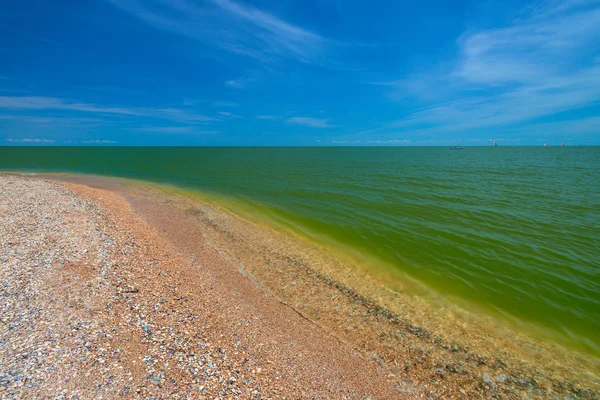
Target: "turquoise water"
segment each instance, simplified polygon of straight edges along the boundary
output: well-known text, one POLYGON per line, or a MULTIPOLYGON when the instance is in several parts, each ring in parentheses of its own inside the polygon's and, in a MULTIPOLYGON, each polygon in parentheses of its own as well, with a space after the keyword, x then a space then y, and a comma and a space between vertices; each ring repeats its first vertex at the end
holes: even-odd
POLYGON ((269 217, 317 238, 344 245, 385 262, 389 267, 402 271, 441 294, 541 327, 595 353, 600 350, 600 174, 600 147, 554 148, 467 148, 459 152, 443 148, 228 148, 2 147, 0 151, 0 170, 11 170, 84 173, 132 178, 175 185, 185 188, 224 195, 250 205, 269 217))

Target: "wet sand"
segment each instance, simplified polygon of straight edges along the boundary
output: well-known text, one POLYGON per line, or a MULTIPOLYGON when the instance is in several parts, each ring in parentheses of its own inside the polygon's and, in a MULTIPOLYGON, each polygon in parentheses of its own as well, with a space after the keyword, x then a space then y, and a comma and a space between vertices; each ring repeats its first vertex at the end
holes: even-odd
MULTIPOLYGON (((439 310, 416 297, 384 289, 374 277, 353 266, 341 255, 331 255, 310 243, 189 197, 141 184, 127 184, 111 179, 60 176, 61 183, 28 178, 1 177, 3 226, 14 217, 9 210, 36 210, 28 218, 30 228, 48 236, 44 223, 64 219, 68 237, 97 237, 64 245, 69 257, 53 256, 47 278, 37 283, 46 290, 56 279, 64 283, 53 289, 52 303, 40 296, 32 296, 50 311, 41 315, 62 315, 56 328, 64 337, 54 342, 29 343, 3 318, 2 340, 19 344, 19 351, 2 347, 2 365, 13 356, 10 372, 31 361, 18 355, 25 346, 33 353, 45 343, 62 350, 70 364, 57 369, 29 368, 28 373, 62 374, 58 384, 44 386, 48 379, 29 378, 40 383, 31 389, 21 384, 22 392, 15 391, 15 381, 10 381, 3 394, 18 393, 31 397, 54 395, 58 389, 84 396, 128 397, 205 395, 209 398, 496 398, 547 397, 598 398, 598 365, 582 357, 555 359, 566 352, 535 346, 527 339, 497 333, 482 321, 478 329, 462 324, 475 322, 439 310), (61 210, 52 207, 53 192, 72 203, 61 210), (67 377, 90 373, 83 381, 67 377), (98 390, 96 382, 111 382, 98 390), (40 196, 23 197, 24 192, 40 196), (78 203, 81 209, 68 209, 78 203), (67 295, 61 287, 70 287, 67 295)), ((50 235, 46 241, 31 243, 32 232, 19 229, 6 232, 1 251, 12 268, 26 264, 34 271, 39 263, 31 256, 56 248, 50 235)), ((9 376, 7 366, 2 368, 3 377, 9 376)))

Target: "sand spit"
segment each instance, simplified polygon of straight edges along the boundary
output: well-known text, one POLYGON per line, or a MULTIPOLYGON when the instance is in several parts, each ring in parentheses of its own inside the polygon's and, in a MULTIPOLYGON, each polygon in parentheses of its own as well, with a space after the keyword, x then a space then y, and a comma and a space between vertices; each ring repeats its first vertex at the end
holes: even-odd
POLYGON ((6 175, 0 177, 0 398, 257 398, 389 399, 436 398, 598 398, 598 391, 585 379, 583 384, 535 367, 467 348, 386 309, 315 266, 317 261, 308 250, 299 256, 293 244, 219 210, 152 189, 120 185, 110 181, 82 181, 85 185, 6 175))

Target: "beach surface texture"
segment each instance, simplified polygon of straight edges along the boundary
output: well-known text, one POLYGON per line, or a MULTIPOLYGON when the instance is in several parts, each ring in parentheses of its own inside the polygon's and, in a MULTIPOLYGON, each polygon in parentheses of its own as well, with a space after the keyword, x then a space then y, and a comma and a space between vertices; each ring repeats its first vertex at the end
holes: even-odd
POLYGON ((382 307, 380 302, 365 296, 316 267, 320 263, 315 252, 264 228, 235 217, 223 210, 146 187, 72 179, 60 181, 12 175, 0 175, 0 398, 298 398, 349 399, 474 398, 598 398, 596 364, 564 359, 552 361, 554 353, 533 349, 532 354, 497 351, 500 341, 490 339, 488 349, 482 336, 465 338, 467 345, 382 307))

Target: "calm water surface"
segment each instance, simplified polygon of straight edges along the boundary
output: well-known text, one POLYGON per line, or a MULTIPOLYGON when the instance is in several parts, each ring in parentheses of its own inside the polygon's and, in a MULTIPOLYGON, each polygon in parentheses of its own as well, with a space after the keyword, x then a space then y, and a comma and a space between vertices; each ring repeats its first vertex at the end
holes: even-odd
POLYGON ((600 349, 600 189, 600 148, 466 148, 461 152, 445 148, 152 148, 0 147, 0 170, 84 173, 125 177, 175 185, 190 189, 224 195, 249 204, 270 217, 316 237, 349 246, 411 276, 440 294, 495 311, 564 336, 595 353, 600 349))

